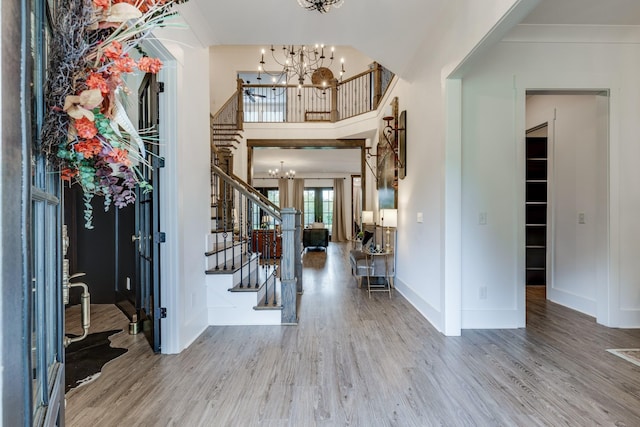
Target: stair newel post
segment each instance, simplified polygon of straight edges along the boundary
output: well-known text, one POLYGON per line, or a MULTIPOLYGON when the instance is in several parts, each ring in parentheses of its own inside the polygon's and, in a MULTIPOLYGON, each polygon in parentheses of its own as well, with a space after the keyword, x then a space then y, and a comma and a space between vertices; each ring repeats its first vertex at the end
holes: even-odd
POLYGON ((237 101, 236 124, 239 131, 243 130, 243 117, 244 113, 243 108, 243 92, 244 90, 243 85, 244 83, 242 79, 238 78, 237 81, 237 101))
POLYGON ((379 63, 375 62, 373 64, 374 93, 372 110, 376 110, 382 98, 382 67, 379 63))
POLYGON ((300 211, 296 211, 295 216, 295 227, 294 244, 295 266, 295 276, 297 279, 297 293, 302 295, 303 291, 303 285, 302 262, 302 214, 300 211))
MULTIPOLYGON (((228 232, 231 227, 232 231, 231 217, 233 202, 233 191, 230 184, 227 183, 223 180, 221 180, 221 188, 223 197, 222 214, 222 227, 218 224, 218 229, 222 228, 223 241, 223 246, 226 252, 228 241, 228 232)), ((223 148, 219 150, 220 154, 220 168, 228 175, 233 175, 233 154, 229 148, 223 148)), ((224 264, 224 269, 227 269, 227 258, 225 255, 224 264)), ((220 217, 220 211, 217 216, 220 217)), ((231 268, 235 268, 233 264, 231 268)))
MULTIPOLYGON (((232 232, 234 236, 234 244, 235 242, 235 227, 237 224, 238 230, 238 235, 237 240, 240 244, 239 252, 242 260, 244 255, 243 246, 243 227, 242 223, 243 203, 244 196, 238 194, 238 207, 237 212, 238 218, 235 218, 236 215, 234 215, 234 228, 232 232)), ((240 282, 240 287, 243 288, 245 283, 244 270, 244 264, 241 260, 241 268, 240 275, 241 273, 240 282)), ((250 270, 250 264, 249 267, 249 272, 250 270)))
POLYGON ((282 247, 281 270, 281 304, 282 306, 281 319, 282 324, 297 324, 298 320, 297 315, 297 284, 295 267, 296 235, 296 214, 297 210, 293 208, 285 208, 281 210, 282 218, 282 247))
POLYGON ((219 213, 221 201, 219 188, 219 183, 220 179, 218 175, 214 173, 212 178, 213 182, 213 189, 212 187, 213 195, 212 200, 214 212, 213 211, 211 217, 215 222, 215 229, 211 223, 211 232, 215 234, 215 238, 212 249, 216 250, 215 255, 215 270, 219 270, 219 251, 217 250, 219 242, 219 236, 217 232, 219 221, 219 213))
POLYGON ((330 86, 331 94, 331 105, 330 120, 334 123, 338 121, 338 80, 334 77, 330 82, 331 88, 330 86))

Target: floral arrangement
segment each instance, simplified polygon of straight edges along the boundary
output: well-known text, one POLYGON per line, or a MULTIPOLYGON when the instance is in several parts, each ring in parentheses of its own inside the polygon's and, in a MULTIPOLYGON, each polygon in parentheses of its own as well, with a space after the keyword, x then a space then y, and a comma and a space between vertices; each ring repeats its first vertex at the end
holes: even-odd
POLYGON ((127 116, 122 101, 129 91, 123 80, 124 74, 137 72, 158 73, 162 66, 161 60, 144 55, 137 60, 131 57, 132 49, 139 49, 139 43, 150 35, 152 30, 167 23, 168 18, 174 13, 169 9, 180 0, 57 0, 53 6, 49 72, 45 93, 48 110, 42 130, 41 144, 50 161, 58 164, 62 180, 82 186, 85 207, 85 228, 92 228, 93 212, 91 202, 95 195, 104 197, 104 207, 107 211, 113 203, 118 209, 136 201, 136 185, 143 191, 151 191, 151 186, 144 180, 141 168, 146 167, 145 143, 154 143, 154 129, 137 131, 127 116))

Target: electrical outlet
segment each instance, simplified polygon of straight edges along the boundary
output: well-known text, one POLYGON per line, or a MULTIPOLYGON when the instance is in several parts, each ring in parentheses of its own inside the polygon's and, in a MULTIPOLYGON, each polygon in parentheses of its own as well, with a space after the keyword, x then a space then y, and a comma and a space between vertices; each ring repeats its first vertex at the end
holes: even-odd
POLYGON ((480 225, 486 225, 487 223, 487 212, 480 212, 478 221, 480 225))
POLYGON ((423 214, 422 212, 418 212, 417 215, 417 223, 423 223, 423 214))
POLYGON ((585 224, 585 213, 579 213, 578 216, 578 223, 581 224, 585 224))
POLYGON ((487 287, 485 286, 481 286, 479 290, 479 298, 482 300, 486 300, 487 298, 487 287))

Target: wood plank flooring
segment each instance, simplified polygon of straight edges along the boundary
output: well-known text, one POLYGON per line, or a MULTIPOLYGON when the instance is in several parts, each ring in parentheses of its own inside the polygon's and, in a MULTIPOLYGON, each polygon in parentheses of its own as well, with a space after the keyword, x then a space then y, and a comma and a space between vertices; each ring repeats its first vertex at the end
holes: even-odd
POLYGON ((300 301, 299 326, 209 327, 192 346, 179 355, 153 355, 142 336, 128 336, 126 319, 112 306, 97 306, 92 315, 92 332, 120 327, 125 330, 114 338, 114 344, 128 347, 130 352, 106 365, 99 379, 67 393, 67 426, 491 426, 640 426, 640 367, 604 351, 608 348, 640 347, 640 330, 610 329, 597 325, 592 318, 546 301, 540 292, 532 291, 527 304, 527 329, 512 330, 465 330, 461 337, 443 337, 398 293, 367 296, 366 288, 358 289, 348 264, 348 245, 331 243, 327 252, 309 252, 304 255, 304 294, 300 301))

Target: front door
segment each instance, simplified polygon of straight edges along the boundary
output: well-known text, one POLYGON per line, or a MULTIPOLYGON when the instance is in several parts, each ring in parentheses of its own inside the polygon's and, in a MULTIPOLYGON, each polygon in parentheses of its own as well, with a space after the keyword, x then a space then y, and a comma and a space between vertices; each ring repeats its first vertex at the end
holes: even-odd
MULTIPOLYGON (((147 167, 141 167, 143 178, 153 187, 152 191, 137 190, 135 210, 135 228, 136 234, 131 238, 135 245, 136 259, 136 305, 142 328, 154 351, 158 353, 161 349, 160 336, 160 319, 166 316, 160 305, 160 250, 161 244, 164 240, 164 234, 160 232, 159 203, 160 186, 158 169, 164 166, 164 160, 159 157, 159 148, 158 143, 145 143, 147 167)), ((145 75, 139 90, 139 130, 156 135, 159 118, 158 109, 158 101, 160 90, 160 85, 156 79, 156 75, 150 73, 145 75)))

